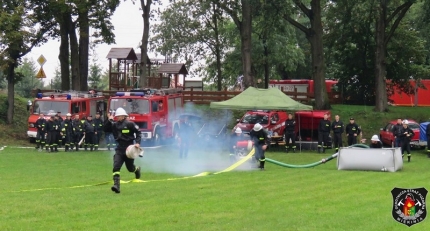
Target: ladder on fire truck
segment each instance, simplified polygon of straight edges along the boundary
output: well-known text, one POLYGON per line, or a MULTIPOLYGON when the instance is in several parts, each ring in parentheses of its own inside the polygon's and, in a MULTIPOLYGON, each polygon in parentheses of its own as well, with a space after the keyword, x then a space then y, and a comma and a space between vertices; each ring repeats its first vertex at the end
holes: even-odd
POLYGON ((129 91, 132 92, 143 92, 147 95, 161 95, 159 96, 170 95, 175 94, 182 93, 182 90, 180 89, 174 88, 170 88, 154 89, 149 88, 145 89, 133 89, 129 91))

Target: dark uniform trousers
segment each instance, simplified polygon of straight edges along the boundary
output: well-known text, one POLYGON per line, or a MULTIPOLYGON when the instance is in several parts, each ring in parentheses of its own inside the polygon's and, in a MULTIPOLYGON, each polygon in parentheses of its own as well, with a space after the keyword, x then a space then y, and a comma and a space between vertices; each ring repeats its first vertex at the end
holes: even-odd
POLYGON ((318 148, 322 148, 321 147, 324 149, 322 150, 327 149, 327 145, 329 141, 329 136, 330 132, 319 132, 318 135, 318 148))
POLYGON ((93 132, 86 132, 85 135, 85 149, 86 151, 89 146, 91 151, 92 150, 93 150, 95 144, 96 138, 96 134, 93 132))
POLYGON ((354 134, 348 134, 348 146, 350 146, 357 143, 357 136, 354 136, 354 134))
POLYGON ((37 131, 36 140, 36 146, 37 144, 36 148, 39 148, 39 146, 42 150, 45 145, 45 136, 46 132, 41 130, 42 129, 38 129, 37 131))
POLYGON ((338 132, 336 132, 332 135, 334 136, 333 139, 333 143, 336 151, 338 151, 339 147, 343 146, 342 145, 342 133, 338 132))
POLYGON ((286 131, 285 135, 286 149, 288 150, 290 148, 294 150, 296 149, 295 139, 295 135, 294 131, 286 131), (291 142, 290 144, 290 140, 291 138, 291 142))

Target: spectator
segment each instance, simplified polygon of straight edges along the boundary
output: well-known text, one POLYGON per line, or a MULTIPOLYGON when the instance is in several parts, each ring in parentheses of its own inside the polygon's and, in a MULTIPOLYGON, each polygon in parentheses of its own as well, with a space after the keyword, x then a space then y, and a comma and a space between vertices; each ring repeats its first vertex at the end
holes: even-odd
POLYGON ((371 144, 368 146, 371 148, 382 148, 382 144, 378 136, 379 135, 373 135, 371 139, 371 144))
POLYGON ((400 140, 402 126, 402 119, 398 118, 400 119, 397 119, 397 124, 393 126, 392 132, 394 137, 394 147, 401 147, 401 138, 400 140))
POLYGON ((361 133, 361 129, 359 127, 355 122, 354 118, 350 118, 350 122, 346 127, 345 129, 348 141, 348 146, 350 146, 357 143, 357 135, 361 133))

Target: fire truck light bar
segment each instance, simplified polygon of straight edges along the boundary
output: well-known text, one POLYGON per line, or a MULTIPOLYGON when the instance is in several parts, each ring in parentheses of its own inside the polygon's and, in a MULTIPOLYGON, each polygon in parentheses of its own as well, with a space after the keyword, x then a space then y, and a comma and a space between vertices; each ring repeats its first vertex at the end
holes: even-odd
POLYGON ((118 92, 117 91, 116 96, 143 96, 146 94, 143 92, 118 92))

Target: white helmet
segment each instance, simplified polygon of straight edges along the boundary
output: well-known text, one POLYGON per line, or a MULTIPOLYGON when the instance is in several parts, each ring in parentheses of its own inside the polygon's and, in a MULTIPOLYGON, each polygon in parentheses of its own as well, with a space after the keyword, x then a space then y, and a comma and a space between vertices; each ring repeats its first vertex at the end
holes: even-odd
POLYGON ((70 117, 71 115, 72 114, 68 113, 67 112, 66 117, 70 117))
POLYGON ((378 136, 377 135, 373 135, 371 138, 371 141, 380 141, 378 136))
POLYGON ((134 145, 129 145, 126 150, 126 156, 130 159, 134 159, 138 157, 142 157, 143 156, 143 152, 144 152, 142 148, 141 147, 137 147, 133 144, 134 145))
POLYGON ((405 119, 405 121, 404 119, 402 123, 408 125, 409 123, 409 121, 405 119))
POLYGON ((115 113, 115 116, 128 116, 128 115, 124 109, 120 107, 120 108, 117 109, 115 113))
POLYGON ((242 129, 238 127, 237 127, 235 131, 235 133, 239 134, 242 133, 242 129))
POLYGON ((253 128, 254 131, 259 131, 263 128, 261 124, 257 123, 256 123, 253 128))

